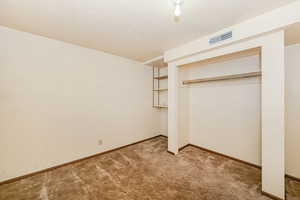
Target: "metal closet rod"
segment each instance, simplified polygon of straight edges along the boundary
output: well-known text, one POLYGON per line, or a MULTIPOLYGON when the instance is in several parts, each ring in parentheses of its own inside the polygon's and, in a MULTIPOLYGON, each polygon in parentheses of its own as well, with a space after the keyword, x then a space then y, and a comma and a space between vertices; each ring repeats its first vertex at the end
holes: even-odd
POLYGON ((199 83, 215 81, 229 80, 234 79, 248 78, 253 77, 257 77, 262 75, 262 73, 260 72, 251 72, 247 73, 243 73, 239 74, 228 75, 213 77, 204 78, 189 80, 184 80, 182 83, 185 85, 199 83))

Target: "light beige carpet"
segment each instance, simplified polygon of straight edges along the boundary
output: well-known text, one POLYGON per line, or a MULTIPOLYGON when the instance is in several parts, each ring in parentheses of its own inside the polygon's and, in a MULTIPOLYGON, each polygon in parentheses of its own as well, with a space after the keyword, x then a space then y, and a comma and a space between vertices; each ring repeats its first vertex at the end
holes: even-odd
MULTIPOLYGON (((261 195, 260 188, 260 170, 238 162, 200 150, 194 147, 188 147, 183 150, 176 156, 167 153, 167 138, 159 137, 154 139, 87 160, 28 178, 12 183, 0 186, 0 200, 33 200, 37 199, 46 200, 266 200, 270 198, 261 195)), ((300 200, 300 183, 291 180, 287 180, 287 200, 300 200)))

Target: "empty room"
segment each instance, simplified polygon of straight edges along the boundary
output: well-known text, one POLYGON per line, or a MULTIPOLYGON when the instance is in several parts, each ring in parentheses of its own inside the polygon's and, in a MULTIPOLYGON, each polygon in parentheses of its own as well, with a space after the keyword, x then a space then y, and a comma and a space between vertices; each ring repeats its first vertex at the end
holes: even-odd
POLYGON ((224 1, 216 0, 71 0, 0 0, 0 200, 300 200, 300 0, 228 0, 224 1))

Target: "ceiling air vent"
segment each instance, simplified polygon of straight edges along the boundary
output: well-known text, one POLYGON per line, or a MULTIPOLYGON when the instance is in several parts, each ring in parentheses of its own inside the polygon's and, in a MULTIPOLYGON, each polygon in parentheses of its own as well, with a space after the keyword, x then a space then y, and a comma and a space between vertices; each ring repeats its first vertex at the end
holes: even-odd
POLYGON ((214 44, 228 39, 232 38, 232 31, 225 33, 221 35, 214 37, 209 40, 209 44, 214 44))

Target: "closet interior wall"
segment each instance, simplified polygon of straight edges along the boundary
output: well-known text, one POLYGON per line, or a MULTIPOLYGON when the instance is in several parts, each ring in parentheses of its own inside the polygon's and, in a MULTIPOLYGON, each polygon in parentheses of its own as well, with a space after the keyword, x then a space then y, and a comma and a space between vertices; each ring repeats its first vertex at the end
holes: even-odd
MULTIPOLYGON (((159 133, 166 136, 168 135, 168 109, 166 108, 161 108, 163 109, 159 109, 160 115, 160 128, 159 133)), ((167 105, 168 103, 168 91, 162 91, 164 92, 160 92, 160 97, 159 95, 161 105, 167 105)), ((162 81, 161 79, 159 85, 160 89, 167 89, 168 87, 168 79, 163 79, 162 81)), ((160 76, 163 76, 168 75, 168 68, 166 67, 161 67, 160 70, 160 76)), ((155 88, 158 88, 157 81, 155 81, 155 88)), ((158 76, 157 71, 156 69, 155 74, 155 76, 158 76)), ((155 103, 157 103, 157 98, 155 98, 155 103)))
POLYGON ((179 113, 180 139, 182 147, 188 143, 228 155, 254 164, 261 165, 261 84, 261 80, 260 76, 248 78, 205 82, 193 84, 183 85, 181 81, 210 77, 214 77, 260 71, 260 57, 258 53, 257 55, 243 56, 227 60, 219 60, 208 62, 200 62, 187 65, 180 67, 179 74, 180 85, 179 94, 179 105, 180 109, 179 113))

